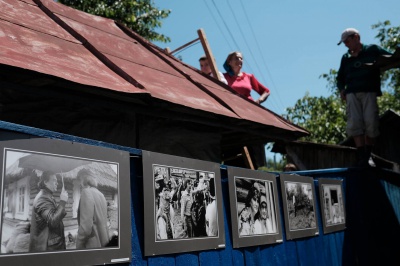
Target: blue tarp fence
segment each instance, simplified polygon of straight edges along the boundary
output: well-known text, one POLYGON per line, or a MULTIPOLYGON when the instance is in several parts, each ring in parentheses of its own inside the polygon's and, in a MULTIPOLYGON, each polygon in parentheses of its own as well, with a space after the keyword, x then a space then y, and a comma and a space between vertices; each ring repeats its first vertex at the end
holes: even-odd
MULTIPOLYGON (((385 169, 339 168, 291 172, 295 174, 313 177, 316 194, 316 208, 315 213, 318 219, 319 235, 311 237, 290 240, 286 240, 282 203, 280 199, 280 206, 283 234, 283 242, 278 244, 258 246, 234 249, 232 243, 229 201, 228 180, 226 167, 221 165, 221 176, 223 199, 223 206, 226 242, 226 247, 222 249, 146 257, 144 255, 144 219, 143 188, 143 173, 141 155, 141 150, 49 131, 0 121, 0 129, 21 134, 22 139, 25 135, 72 141, 92 145, 128 151, 131 155, 130 163, 131 205, 131 216, 132 262, 117 265, 204 265, 208 266, 219 265, 311 265, 400 265, 400 174, 385 169), (318 178, 343 179, 344 198, 346 213, 346 230, 324 234, 321 216, 318 186, 318 178)), ((279 173, 275 173, 277 176, 279 188, 279 173)), ((3 134, 2 140, 8 137, 3 134)))

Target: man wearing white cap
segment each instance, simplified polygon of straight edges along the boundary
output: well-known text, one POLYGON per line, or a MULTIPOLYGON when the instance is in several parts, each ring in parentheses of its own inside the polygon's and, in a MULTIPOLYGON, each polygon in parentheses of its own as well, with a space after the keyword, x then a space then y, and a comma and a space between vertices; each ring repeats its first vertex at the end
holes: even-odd
POLYGON ((369 161, 372 149, 376 138, 379 134, 379 112, 377 102, 377 97, 382 95, 380 86, 381 84, 380 69, 377 67, 368 67, 365 65, 374 63, 379 56, 392 54, 377 45, 366 45, 361 43, 359 31, 353 28, 348 28, 343 31, 338 45, 343 44, 349 49, 342 57, 337 77, 337 84, 342 100, 346 101, 347 115, 347 126, 346 130, 348 135, 353 137, 357 151, 357 166, 364 167, 369 166, 369 161))

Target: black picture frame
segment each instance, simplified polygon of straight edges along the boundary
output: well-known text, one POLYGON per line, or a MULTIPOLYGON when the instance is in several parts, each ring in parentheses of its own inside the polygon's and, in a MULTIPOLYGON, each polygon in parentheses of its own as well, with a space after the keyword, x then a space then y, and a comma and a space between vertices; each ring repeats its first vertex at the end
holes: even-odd
POLYGON ((324 234, 326 234, 346 229, 346 215, 344 199, 343 183, 343 179, 337 179, 319 178, 318 181, 319 186, 320 202, 320 207, 323 224, 323 230, 324 234))
POLYGON ((231 216, 233 247, 238 248, 249 246, 282 243, 282 229, 279 205, 277 182, 277 176, 274 174, 241 168, 231 167, 227 167, 231 216), (256 196, 257 200, 254 199, 256 196))
POLYGON ((1 171, 0 194, 0 239, 1 243, 0 260, 0 265, 66 265, 89 265, 110 264, 131 261, 131 237, 130 192, 130 177, 129 152, 55 139, 28 137, 29 135, 16 134, 0 131, 0 151, 1 171), (78 219, 79 211, 81 195, 80 184, 76 177, 77 172, 83 168, 87 169, 97 184, 97 188, 90 188, 104 195, 104 200, 94 200, 96 205, 102 204, 102 210, 107 209, 107 220, 102 222, 107 225, 102 229, 105 237, 108 231, 108 242, 104 242, 100 246, 83 244, 83 234, 78 232, 78 219), (48 237, 43 241, 39 240, 35 242, 44 231, 39 222, 37 227, 32 226, 33 215, 40 216, 39 211, 47 208, 38 207, 45 201, 38 195, 43 189, 38 188, 38 183, 43 177, 43 173, 51 167, 52 171, 62 168, 61 172, 56 174, 57 183, 56 190, 52 195, 57 205, 60 205, 60 192, 62 187, 68 192, 68 199, 65 205, 66 216, 62 218, 63 227, 57 222, 60 232, 56 239, 48 237), (62 248, 51 251, 49 246, 55 242, 62 248), (77 248, 78 237, 81 244, 77 248), (40 243, 44 245, 34 245, 30 243, 40 243))
POLYGON ((317 211, 316 206, 316 196, 315 192, 314 181, 312 177, 296 175, 291 175, 282 173, 280 176, 281 194, 284 213, 286 238, 288 240, 319 235, 317 211))
POLYGON ((144 225, 145 229, 144 252, 145 256, 151 256, 202 250, 225 248, 225 240, 224 221, 222 203, 222 193, 220 171, 220 165, 217 163, 146 151, 142 151, 143 163, 143 175, 144 203, 144 225), (171 225, 168 221, 173 221, 171 225))

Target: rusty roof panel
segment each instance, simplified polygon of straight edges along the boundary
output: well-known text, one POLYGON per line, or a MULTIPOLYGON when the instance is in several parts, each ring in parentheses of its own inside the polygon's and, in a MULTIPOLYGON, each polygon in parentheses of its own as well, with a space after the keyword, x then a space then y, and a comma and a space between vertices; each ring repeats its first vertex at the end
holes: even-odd
MULTIPOLYGON (((100 27, 105 29, 112 30, 112 34, 99 29, 97 24, 96 28, 70 19, 59 15, 59 17, 81 36, 116 65, 132 77, 146 89, 154 97, 174 103, 196 109, 227 116, 233 117, 237 117, 232 111, 222 106, 219 102, 196 86, 162 59, 155 55, 144 46, 128 36, 129 40, 120 37, 118 32, 122 32, 118 27, 114 28, 111 26, 100 27)), ((105 19, 98 23, 115 25, 114 21, 105 19)))
POLYGON ((102 31, 110 33, 121 38, 124 38, 128 40, 132 40, 121 31, 119 29, 112 20, 98 16, 86 13, 72 8, 58 3, 52 0, 40 0, 43 4, 48 9, 55 14, 69 19, 102 31), (112 21, 112 23, 109 22, 112 21))
POLYGON ((32 0, 30 5, 29 3, 13 0, 1 0, 0 17, 1 19, 33 30, 38 31, 45 34, 52 35, 59 38, 72 42, 81 43, 73 37, 59 25, 49 18, 32 0))
POLYGON ((0 20, 0 63, 27 69, 55 76, 82 84, 105 88, 111 88, 115 90, 132 93, 137 92, 143 93, 143 91, 137 88, 123 79, 105 66, 85 48, 81 44, 74 43, 39 32, 5 21, 0 20))
POLYGON ((192 108, 206 111, 230 117, 238 118, 233 112, 223 106, 215 99, 197 87, 192 83, 183 77, 179 77, 154 69, 135 64, 128 61, 110 56, 110 59, 118 65, 125 71, 132 76, 150 92, 153 97, 171 102, 177 104, 192 108))
POLYGON ((243 119, 266 125, 282 128, 292 131, 301 131, 306 133, 307 132, 295 125, 288 122, 281 117, 266 109, 246 99, 244 99, 239 96, 235 95, 208 87, 211 91, 224 100, 226 104, 228 104, 231 109, 243 119))
MULTIPOLYGON (((133 39, 123 33, 121 29, 116 26, 113 20, 105 19, 98 23, 105 26, 100 29, 89 26, 62 16, 58 16, 98 50, 104 54, 114 56, 144 66, 160 70, 161 71, 175 75, 179 75, 176 71, 146 48, 133 39), (121 33, 125 35, 126 38, 120 37, 121 33), (109 30, 104 32, 103 28, 109 30)), ((134 74, 132 77, 135 78, 134 74)))

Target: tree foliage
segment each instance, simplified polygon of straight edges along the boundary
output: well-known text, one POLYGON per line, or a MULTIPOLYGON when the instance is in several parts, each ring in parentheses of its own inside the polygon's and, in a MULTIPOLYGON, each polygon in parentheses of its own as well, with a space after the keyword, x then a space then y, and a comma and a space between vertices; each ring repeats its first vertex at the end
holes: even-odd
POLYGON ((58 0, 60 3, 91 14, 115 20, 123 24, 151 42, 152 41, 169 42, 170 38, 156 32, 155 29, 156 29, 162 26, 161 20, 167 18, 171 11, 166 9, 160 10, 154 6, 153 0, 140 0, 136 1, 132 0, 58 0))
MULTIPOLYGON (((383 79, 387 88, 385 97, 378 98, 378 103, 380 106, 381 110, 391 109, 395 111, 400 111, 400 68, 396 68, 386 71, 383 76, 383 79)), ((384 21, 376 24, 372 26, 373 29, 377 29, 378 33, 375 37, 379 39, 381 46, 390 51, 394 51, 398 47, 400 46, 400 26, 395 27, 391 27, 390 21, 384 21)))
MULTIPOLYGON (((331 68, 328 73, 319 76, 327 80, 327 89, 333 93, 328 97, 311 97, 307 91, 304 97, 298 100, 294 106, 286 109, 287 113, 285 117, 289 120, 306 129, 310 132, 310 136, 303 138, 303 140, 321 143, 332 144, 336 144, 345 139, 346 135, 345 130, 346 124, 345 107, 345 103, 341 101, 336 85, 337 70, 331 68)), ((383 88, 383 95, 377 99, 381 114, 389 109, 396 111, 400 111, 400 71, 398 68, 385 71, 382 78, 383 88)), ((371 29, 377 29, 378 33, 375 37, 379 39, 381 46, 388 50, 393 52, 396 47, 400 44, 400 27, 392 27, 389 21, 373 25, 371 29)))
POLYGON ((335 95, 332 95, 328 97, 310 97, 308 91, 305 96, 297 101, 294 107, 286 108, 287 114, 286 118, 296 124, 306 129, 310 132, 310 135, 304 138, 304 140, 316 142, 320 143, 335 144, 344 139, 345 137, 345 127, 346 123, 345 110, 345 105, 342 103, 340 98, 335 95))

